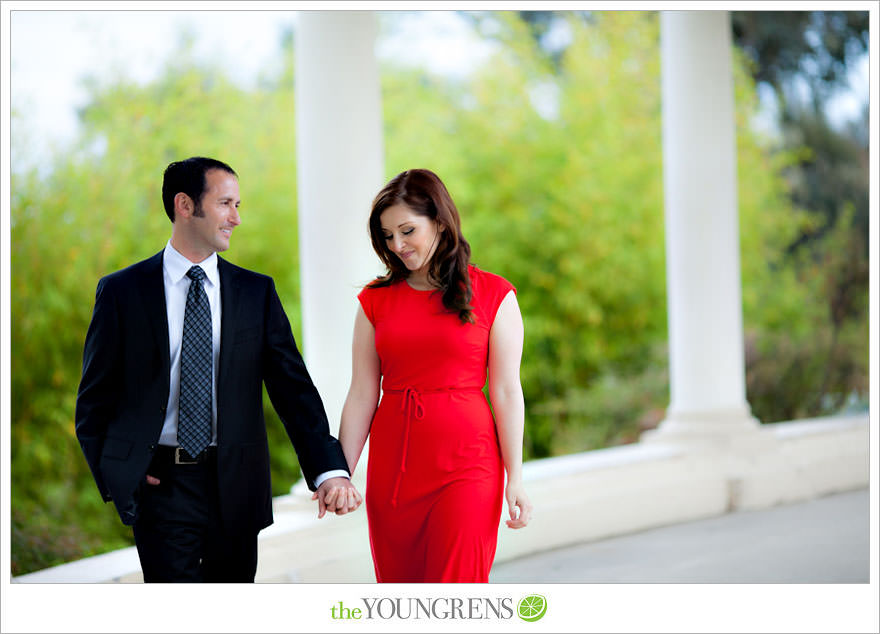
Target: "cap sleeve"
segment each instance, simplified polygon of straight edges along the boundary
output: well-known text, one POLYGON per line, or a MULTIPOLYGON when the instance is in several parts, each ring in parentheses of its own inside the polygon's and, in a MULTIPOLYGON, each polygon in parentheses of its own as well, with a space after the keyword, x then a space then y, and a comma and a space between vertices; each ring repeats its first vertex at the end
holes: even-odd
POLYGON ((475 268, 471 268, 472 284, 474 292, 474 298, 478 305, 478 309, 485 319, 485 326, 491 328, 501 304, 510 291, 517 292, 516 287, 504 277, 475 268))
POLYGON ((357 297, 363 309, 365 314, 370 322, 375 327, 374 305, 375 291, 369 287, 364 287, 357 296, 357 297))
POLYGON ((508 294, 512 291, 516 294, 517 290, 513 284, 504 278, 498 276, 497 279, 496 290, 494 304, 491 313, 491 323, 494 323, 494 321, 501 304, 508 294))

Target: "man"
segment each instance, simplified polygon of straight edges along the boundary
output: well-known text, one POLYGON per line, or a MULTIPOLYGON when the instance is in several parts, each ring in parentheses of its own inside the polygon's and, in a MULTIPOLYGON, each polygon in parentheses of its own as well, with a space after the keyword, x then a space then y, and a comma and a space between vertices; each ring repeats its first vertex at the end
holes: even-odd
POLYGON ((273 522, 268 448, 262 401, 263 383, 290 437, 322 518, 326 511, 344 514, 358 508, 362 498, 350 481, 346 461, 337 440, 331 436, 323 405, 304 365, 271 278, 240 268, 218 257, 217 253, 228 249, 233 230, 240 224, 238 179, 231 167, 214 159, 194 157, 168 165, 161 192, 165 209, 172 223, 171 238, 161 253, 100 279, 84 349, 83 368, 76 406, 76 434, 104 501, 113 501, 124 524, 132 525, 145 582, 206 581, 253 582, 256 573, 258 532, 273 522))

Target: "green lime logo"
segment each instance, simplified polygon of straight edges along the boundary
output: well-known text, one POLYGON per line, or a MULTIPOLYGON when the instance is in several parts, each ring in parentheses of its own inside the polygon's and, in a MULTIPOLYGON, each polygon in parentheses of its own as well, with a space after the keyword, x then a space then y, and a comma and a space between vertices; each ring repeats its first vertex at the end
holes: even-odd
POLYGON ((544 596, 538 595, 530 595, 523 598, 518 605, 518 616, 523 620, 527 622, 532 622, 537 621, 543 617, 547 610, 547 602, 544 596))

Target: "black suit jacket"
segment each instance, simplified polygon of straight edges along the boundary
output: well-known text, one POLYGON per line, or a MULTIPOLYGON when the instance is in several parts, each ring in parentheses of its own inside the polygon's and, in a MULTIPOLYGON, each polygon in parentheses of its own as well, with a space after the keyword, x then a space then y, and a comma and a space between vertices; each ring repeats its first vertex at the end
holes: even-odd
MULTIPOLYGON (((234 265, 218 257, 222 315, 217 392, 217 465, 221 511, 225 526, 232 531, 260 530, 273 522, 268 444, 263 414, 262 387, 264 381, 271 401, 293 443, 310 489, 314 490, 314 478, 325 470, 348 469, 338 441, 331 436, 323 404, 303 362, 271 278, 234 265)), ((137 516, 139 494, 163 427, 170 386, 169 341, 163 275, 163 251, 153 257, 102 278, 98 283, 93 314, 85 341, 82 374, 75 411, 76 434, 104 501, 113 501, 124 524, 133 524, 137 516)))

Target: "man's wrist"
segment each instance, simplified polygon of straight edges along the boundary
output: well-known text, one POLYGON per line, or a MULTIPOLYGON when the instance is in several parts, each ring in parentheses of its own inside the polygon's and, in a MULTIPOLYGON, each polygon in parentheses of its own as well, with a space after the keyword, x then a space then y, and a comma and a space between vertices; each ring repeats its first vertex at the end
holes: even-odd
POLYGON ((314 483, 316 490, 325 480, 335 477, 342 477, 350 479, 350 475, 346 470, 339 469, 327 471, 319 475, 315 478, 314 483))

